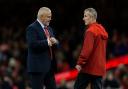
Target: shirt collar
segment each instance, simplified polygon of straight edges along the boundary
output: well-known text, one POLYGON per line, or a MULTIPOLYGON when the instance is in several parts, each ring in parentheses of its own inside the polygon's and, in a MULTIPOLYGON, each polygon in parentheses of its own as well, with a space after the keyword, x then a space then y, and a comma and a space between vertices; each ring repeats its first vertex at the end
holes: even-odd
POLYGON ((44 25, 42 23, 38 18, 37 20, 43 29, 44 29, 44 25))

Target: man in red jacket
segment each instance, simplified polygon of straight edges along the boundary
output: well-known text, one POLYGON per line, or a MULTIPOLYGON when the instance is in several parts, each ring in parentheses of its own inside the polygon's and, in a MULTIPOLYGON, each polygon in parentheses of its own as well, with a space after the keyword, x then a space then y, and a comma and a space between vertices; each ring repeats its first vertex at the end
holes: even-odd
POLYGON ((85 33, 83 45, 76 67, 76 68, 79 72, 79 73, 74 86, 74 89, 85 89, 90 82, 91 84, 91 89, 102 89, 102 78, 105 73, 106 69, 105 67, 106 61, 106 47, 108 36, 108 35, 103 26, 102 25, 97 23, 96 21, 97 17, 97 13, 95 9, 91 8, 86 8, 84 12, 84 16, 83 19, 85 23, 88 27, 85 33))

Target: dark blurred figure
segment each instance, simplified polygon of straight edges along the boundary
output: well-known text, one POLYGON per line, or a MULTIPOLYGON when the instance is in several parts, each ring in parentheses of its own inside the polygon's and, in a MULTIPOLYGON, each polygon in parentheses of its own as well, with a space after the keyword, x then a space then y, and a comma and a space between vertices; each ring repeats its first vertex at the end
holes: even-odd
POLYGON ((116 76, 116 77, 119 81, 121 85, 122 89, 128 89, 128 67, 123 64, 120 64, 116 70, 115 72, 116 76))
POLYGON ((120 87, 120 83, 119 82, 114 75, 114 73, 110 71, 110 72, 107 73, 106 76, 105 80, 103 82, 104 88, 107 89, 119 89, 120 87))

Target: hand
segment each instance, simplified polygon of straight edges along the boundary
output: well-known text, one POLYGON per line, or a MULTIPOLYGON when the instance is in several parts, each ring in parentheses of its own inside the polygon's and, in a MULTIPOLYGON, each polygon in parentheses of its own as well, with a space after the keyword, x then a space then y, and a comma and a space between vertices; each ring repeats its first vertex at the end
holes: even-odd
POLYGON ((82 69, 80 65, 76 65, 75 67, 78 71, 79 73, 81 69, 82 69))
POLYGON ((51 43, 50 38, 47 38, 48 44, 50 46, 52 46, 52 41, 51 43))
POLYGON ((51 36, 50 40, 52 44, 57 44, 58 42, 58 40, 56 38, 52 37, 51 36))

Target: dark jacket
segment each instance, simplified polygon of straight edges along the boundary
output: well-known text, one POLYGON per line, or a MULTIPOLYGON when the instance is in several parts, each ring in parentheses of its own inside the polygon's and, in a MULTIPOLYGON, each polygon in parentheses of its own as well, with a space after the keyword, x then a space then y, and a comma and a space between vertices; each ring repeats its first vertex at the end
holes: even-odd
MULTIPOLYGON (((45 33, 43 29, 39 23, 40 22, 36 21, 35 22, 28 26, 27 28, 26 39, 27 37, 28 49, 27 64, 27 68, 28 72, 48 72, 50 70, 51 64, 52 59, 51 59, 50 55, 49 48, 47 40, 45 33)), ((52 29, 49 27, 48 26, 48 30, 51 36, 54 37, 52 29)))

